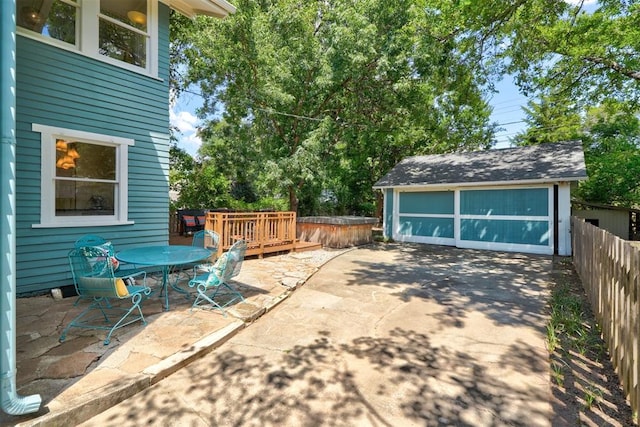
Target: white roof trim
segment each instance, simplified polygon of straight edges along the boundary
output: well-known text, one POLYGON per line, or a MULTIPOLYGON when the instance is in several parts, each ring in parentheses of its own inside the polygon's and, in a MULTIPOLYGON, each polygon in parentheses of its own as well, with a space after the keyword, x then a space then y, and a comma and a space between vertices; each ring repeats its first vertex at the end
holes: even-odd
POLYGON ((408 185, 396 185, 374 186, 373 189, 378 189, 382 190, 387 189, 403 189, 426 188, 453 188, 468 187, 491 186, 507 186, 528 185, 553 184, 574 181, 582 181, 587 178, 575 177, 568 177, 566 178, 551 179, 528 180, 506 181, 478 182, 448 183, 426 184, 419 183, 408 185))
POLYGON ((197 15, 205 15, 223 18, 236 12, 236 7, 225 0, 159 0, 173 9, 192 19, 197 15))

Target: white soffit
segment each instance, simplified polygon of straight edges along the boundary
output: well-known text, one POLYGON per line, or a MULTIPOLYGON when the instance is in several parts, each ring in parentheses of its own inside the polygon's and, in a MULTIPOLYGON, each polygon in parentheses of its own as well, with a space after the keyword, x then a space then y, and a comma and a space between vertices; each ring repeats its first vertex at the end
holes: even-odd
POLYGON ((175 10, 190 18, 193 18, 197 15, 205 15, 219 18, 223 18, 235 12, 237 8, 225 0, 160 0, 175 10))

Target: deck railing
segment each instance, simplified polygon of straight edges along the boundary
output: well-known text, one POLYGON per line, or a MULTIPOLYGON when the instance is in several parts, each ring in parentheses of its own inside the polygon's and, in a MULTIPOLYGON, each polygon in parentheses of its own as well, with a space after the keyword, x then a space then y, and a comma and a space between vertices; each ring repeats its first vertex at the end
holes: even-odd
POLYGON ((218 256, 230 248, 233 243, 239 239, 244 239, 248 244, 246 255, 260 255, 270 252, 288 251, 294 249, 296 241, 296 212, 248 212, 244 213, 216 212, 207 212, 205 229, 215 231, 220 237, 220 243, 218 249, 218 256))

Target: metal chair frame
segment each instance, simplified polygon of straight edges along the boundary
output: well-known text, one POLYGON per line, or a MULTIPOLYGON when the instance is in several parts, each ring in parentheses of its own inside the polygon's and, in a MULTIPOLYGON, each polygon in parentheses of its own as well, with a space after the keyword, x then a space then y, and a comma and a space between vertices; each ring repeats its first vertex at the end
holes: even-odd
MULTIPOLYGON (((102 248, 102 245, 106 245, 109 241, 102 237, 97 235, 88 234, 81 237, 74 243, 74 247, 77 249, 85 247, 97 247, 102 248)), ((144 270, 139 269, 133 265, 120 262, 119 267, 114 273, 115 276, 124 279, 126 279, 140 275, 144 270)), ((76 292, 79 296, 74 304, 76 307, 83 298, 80 294, 77 286, 74 280, 74 284, 76 292)), ((109 253, 109 256, 115 256, 115 253, 109 253)))
POLYGON ((68 257, 74 282, 80 298, 92 300, 88 306, 67 325, 60 336, 60 342, 65 341, 68 331, 72 328, 78 328, 102 330, 108 331, 103 345, 108 345, 115 330, 139 321, 144 325, 147 324, 141 309, 141 302, 151 293, 151 289, 146 285, 146 272, 140 271, 128 277, 141 277, 142 285, 135 285, 125 286, 121 277, 117 277, 114 273, 112 264, 105 250, 94 246, 75 248, 69 252, 68 257), (122 306, 122 302, 117 306, 113 305, 118 301, 130 300, 131 305, 127 307, 122 306))
POLYGON ((196 299, 192 305, 192 309, 201 306, 210 305, 212 309, 219 309, 226 318, 225 308, 237 301, 244 301, 243 295, 228 282, 239 273, 246 253, 247 245, 244 240, 239 240, 225 253, 221 256, 209 270, 198 274, 189 282, 189 287, 195 287, 197 291, 196 299))

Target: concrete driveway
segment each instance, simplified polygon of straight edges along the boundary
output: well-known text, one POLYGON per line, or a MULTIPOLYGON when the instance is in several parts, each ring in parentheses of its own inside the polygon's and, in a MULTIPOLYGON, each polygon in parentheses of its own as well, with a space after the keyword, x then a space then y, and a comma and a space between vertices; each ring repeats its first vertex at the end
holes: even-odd
POLYGON ((466 250, 434 246, 390 244, 356 249, 333 259, 284 302, 211 353, 159 383, 93 419, 83 425, 182 425, 201 426, 224 425, 439 426, 493 426, 504 425, 549 426, 551 418, 550 389, 545 333, 547 288, 552 262, 551 257, 466 250))

